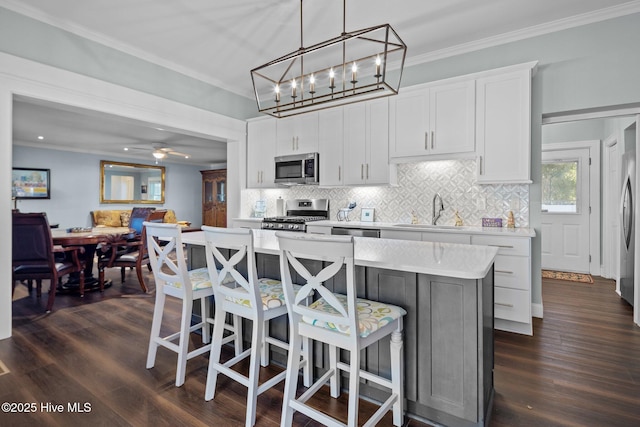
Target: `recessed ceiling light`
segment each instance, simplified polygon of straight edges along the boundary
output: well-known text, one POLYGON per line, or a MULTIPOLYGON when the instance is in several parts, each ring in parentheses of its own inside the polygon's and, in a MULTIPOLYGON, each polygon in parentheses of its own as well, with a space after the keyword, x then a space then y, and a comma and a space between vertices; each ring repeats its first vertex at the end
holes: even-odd
POLYGON ((125 146, 124 151, 128 151, 129 149, 130 148, 126 147, 125 146))
POLYGON ((155 129, 160 131, 164 131, 165 129, 164 128, 156 127, 155 129))
POLYGON ((42 140, 44 139, 44 136, 38 136, 37 139, 42 140))
POLYGON ((189 156, 185 156, 185 159, 189 159, 191 157, 189 156))

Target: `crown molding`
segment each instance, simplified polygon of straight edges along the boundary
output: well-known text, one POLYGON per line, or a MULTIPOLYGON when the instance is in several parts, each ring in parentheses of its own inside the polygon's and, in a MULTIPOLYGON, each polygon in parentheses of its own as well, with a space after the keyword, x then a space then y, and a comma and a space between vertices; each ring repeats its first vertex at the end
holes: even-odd
POLYGON ((91 29, 58 19, 41 11, 26 5, 16 0, 0 0, 0 6, 17 13, 47 24, 108 47, 114 49, 187 76, 199 80, 248 99, 254 99, 252 94, 248 94, 241 91, 230 88, 223 82, 208 75, 203 74, 181 65, 175 62, 164 59, 128 44, 124 43, 91 30, 91 29))
POLYGON ((405 66, 411 66, 434 61, 508 43, 564 30, 607 20, 640 12, 640 0, 635 0, 627 3, 554 21, 474 41, 439 50, 409 58, 405 62, 405 66))
MULTIPOLYGON (((635 0, 627 3, 550 22, 462 44, 405 59, 405 67, 417 65, 471 52, 508 43, 580 26, 615 18, 640 12, 640 0, 635 0)), ((17 0, 0 0, 0 6, 31 18, 53 26, 87 39, 182 74, 226 90, 244 98, 253 99, 253 95, 234 88, 229 88, 226 83, 178 64, 98 33, 87 28, 64 21, 24 4, 17 0)))

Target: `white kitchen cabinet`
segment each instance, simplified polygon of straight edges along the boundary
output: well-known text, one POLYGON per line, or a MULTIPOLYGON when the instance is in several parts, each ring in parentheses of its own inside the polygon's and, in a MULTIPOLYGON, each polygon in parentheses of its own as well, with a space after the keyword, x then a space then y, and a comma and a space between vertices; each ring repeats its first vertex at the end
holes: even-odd
POLYGON ((389 165, 388 150, 388 125, 389 121, 388 102, 385 98, 343 106, 344 116, 344 147, 343 151, 344 157, 344 185, 373 185, 396 184, 396 169, 394 165, 389 165))
POLYGON ((494 327, 497 329, 529 335, 533 335, 532 322, 531 297, 531 239, 522 237, 512 237, 477 235, 471 235, 471 243, 475 245, 483 245, 499 247, 499 251, 494 262, 494 327))
POLYGON ((301 154, 318 152, 318 132, 319 128, 318 119, 318 112, 312 112, 277 120, 277 149, 276 151, 278 156, 293 154, 301 154))
POLYGON ((276 121, 279 119, 267 118, 248 121, 247 148, 247 188, 275 188, 275 167, 274 158, 276 154, 276 121))
POLYGON ((390 99, 390 134, 389 149, 391 161, 396 162, 462 157, 472 155, 475 151, 475 80, 470 80, 434 85, 426 87, 422 86, 405 90, 390 99))
POLYGON ((343 139, 344 135, 343 120, 343 107, 337 107, 319 111, 319 168, 320 175, 319 177, 321 186, 340 186, 344 184, 343 151, 343 139))
POLYGON ((477 180, 478 183, 531 183, 530 175, 531 95, 531 86, 532 68, 480 78, 476 81, 477 98, 476 111, 477 180))

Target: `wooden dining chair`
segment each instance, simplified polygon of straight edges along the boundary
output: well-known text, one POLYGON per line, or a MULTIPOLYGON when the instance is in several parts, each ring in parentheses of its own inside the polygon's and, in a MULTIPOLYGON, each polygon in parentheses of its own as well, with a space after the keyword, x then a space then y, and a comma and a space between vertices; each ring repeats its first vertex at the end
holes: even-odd
POLYGON ((298 411, 327 426, 346 426, 339 421, 307 404, 308 399, 314 394, 329 380, 331 397, 338 397, 341 391, 340 371, 349 372, 347 427, 358 426, 359 383, 362 378, 390 390, 390 396, 363 425, 372 426, 379 422, 389 409, 393 409, 393 425, 401 426, 404 418, 403 401, 403 318, 406 312, 403 308, 375 301, 357 298, 354 263, 354 236, 329 236, 276 232, 280 250, 280 265, 282 280, 290 321, 290 349, 285 384, 281 422, 282 427, 291 426, 294 412, 298 411), (329 370, 297 398, 300 342, 305 338, 329 344, 329 370), (361 350, 390 335, 390 380, 361 368, 361 350), (335 293, 323 285, 342 271, 346 273, 346 294, 335 293), (327 266, 314 276, 298 259, 320 259, 327 266), (291 275, 292 269, 306 282, 298 292, 294 290, 291 275), (318 299, 307 307, 303 302, 304 298, 314 291, 318 299), (340 359, 340 349, 347 350, 349 354, 349 363, 343 363, 340 359))
MULTIPOLYGON (((131 269, 135 269, 138 281, 143 292, 148 294, 148 288, 146 284, 142 270, 145 265, 150 269, 150 263, 146 243, 146 234, 143 223, 139 223, 140 235, 136 232, 133 237, 118 235, 114 236, 101 244, 100 252, 98 258, 98 276, 100 291, 104 291, 105 275, 105 268, 120 268, 121 278, 121 283, 125 283, 126 274, 127 268, 131 269)), ((162 222, 167 211, 165 210, 150 210, 146 212, 146 221, 151 222, 162 222)))
POLYGON ((78 272, 80 291, 82 296, 84 291, 84 266, 79 255, 84 249, 80 246, 73 246, 65 247, 53 245, 51 230, 45 213, 21 213, 14 210, 12 218, 12 295, 15 290, 16 281, 27 281, 30 293, 32 288, 32 281, 36 281, 37 298, 41 296, 42 280, 47 278, 50 282, 49 294, 46 309, 47 313, 51 312, 54 303, 56 291, 60 278, 65 275, 78 272), (55 254, 64 254, 57 260, 55 254))

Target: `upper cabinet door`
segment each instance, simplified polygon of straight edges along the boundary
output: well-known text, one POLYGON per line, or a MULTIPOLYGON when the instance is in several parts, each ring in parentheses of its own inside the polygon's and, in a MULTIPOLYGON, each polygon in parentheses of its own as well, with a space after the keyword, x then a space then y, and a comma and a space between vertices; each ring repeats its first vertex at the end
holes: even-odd
POLYGON ((402 90, 398 95, 390 97, 390 118, 389 149, 390 157, 396 158, 427 155, 428 147, 428 132, 429 134, 428 121, 429 117, 428 110, 429 106, 428 97, 428 91, 424 88, 416 90, 402 90))
POLYGON ((531 69, 519 71, 477 79, 477 118, 476 129, 477 151, 477 182, 482 183, 531 183, 530 174, 531 96, 531 69))
POLYGON ((337 107, 319 111, 319 156, 320 186, 341 186, 344 182, 343 155, 343 107, 337 107))
POLYGON ((281 119, 277 119, 277 155, 280 156, 292 154, 300 154, 318 152, 318 112, 311 112, 295 116, 281 119))
POLYGON ((390 158, 396 162, 451 158, 451 155, 465 154, 472 155, 475 151, 475 84, 474 80, 423 87, 403 91, 390 99, 390 158))
POLYGON ((275 166, 274 159, 276 155, 276 119, 270 118, 257 120, 248 122, 247 147, 247 188, 275 188, 275 166))
POLYGON ((429 98, 430 102, 429 113, 430 134, 429 139, 429 154, 470 153, 475 152, 475 80, 432 87, 429 91, 429 98))

